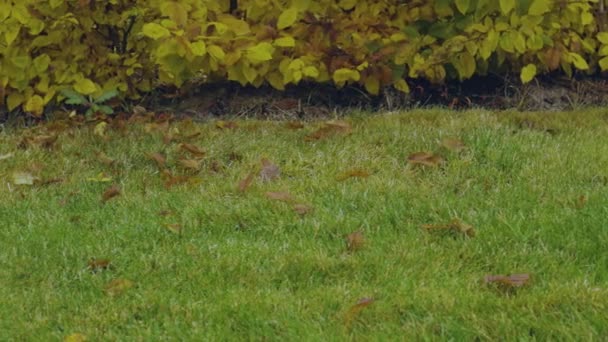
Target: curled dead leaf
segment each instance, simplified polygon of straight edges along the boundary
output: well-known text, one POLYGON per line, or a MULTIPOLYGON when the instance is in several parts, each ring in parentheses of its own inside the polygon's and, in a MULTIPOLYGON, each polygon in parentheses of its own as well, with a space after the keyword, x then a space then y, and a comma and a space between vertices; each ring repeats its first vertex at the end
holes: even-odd
POLYGON ((114 165, 115 161, 115 159, 109 158, 104 152, 100 151, 97 154, 97 160, 101 163, 109 167, 114 165))
POLYGON ((112 185, 112 186, 106 189, 102 195, 102 201, 105 202, 121 194, 121 191, 118 185, 112 185))
POLYGON ((164 224, 163 226, 169 231, 175 234, 181 234, 183 229, 183 227, 179 224, 164 224))
POLYGON ((444 138, 443 140, 442 138, 440 145, 452 151, 457 152, 464 150, 466 146, 462 140, 454 138, 444 138))
POLYGON ((268 199, 280 201, 285 202, 293 202, 297 199, 287 192, 266 192, 265 195, 268 199))
POLYGON ((362 249, 365 245, 365 238, 362 231, 356 231, 346 235, 346 246, 348 251, 350 252, 354 252, 362 249))
POLYGON ((451 231, 457 233, 462 234, 468 237, 474 237, 476 233, 474 227, 461 221, 460 219, 454 218, 450 223, 444 224, 428 224, 422 225, 422 228, 428 231, 441 230, 447 231, 451 231))
POLYGON ((164 182, 164 186, 167 190, 173 186, 188 183, 191 177, 185 176, 174 176, 171 172, 167 170, 163 170, 161 174, 161 178, 164 182))
POLYGON ((166 164, 166 160, 164 156, 161 153, 155 152, 151 153, 147 153, 146 155, 150 160, 154 161, 159 169, 164 169, 166 164))
POLYGON ((252 172, 250 172, 245 178, 238 183, 238 187, 237 187, 239 192, 244 192, 248 189, 252 182, 254 178, 255 174, 252 172))
POLYGON ((180 145, 180 149, 184 151, 186 151, 193 155, 195 157, 199 158, 205 156, 206 152, 206 151, 195 145, 187 143, 183 143, 181 144, 180 145))
POLYGON ((413 165, 420 165, 425 166, 434 167, 438 166, 444 162, 444 159, 440 156, 432 153, 426 152, 417 152, 408 156, 408 162, 413 165))
POLYGON ((364 169, 356 168, 355 169, 351 169, 344 172, 338 175, 336 178, 337 181, 342 181, 346 180, 350 178, 366 178, 370 176, 371 174, 370 172, 364 169))
POLYGON ((179 159, 178 162, 179 166, 183 168, 184 169, 191 171, 199 171, 201 167, 201 162, 200 160, 188 159, 179 159))
POLYGON ((126 291, 134 286, 134 283, 130 280, 126 279, 122 279, 118 278, 120 279, 115 279, 111 281, 106 285, 104 290, 107 295, 111 297, 115 297, 120 295, 124 293, 126 291))
POLYGON ((270 181, 279 178, 281 173, 280 168, 264 157, 261 161, 262 165, 262 168, 260 172, 260 176, 262 180, 263 181, 270 181))
POLYGON ((87 266, 90 271, 94 273, 100 271, 109 269, 111 266, 111 261, 108 259, 101 259, 93 258, 88 261, 87 266))
POLYGON ((365 298, 361 298, 356 304, 350 307, 345 316, 345 321, 347 326, 351 326, 350 325, 355 318, 361 313, 361 311, 368 307, 375 302, 375 299, 366 297, 365 298))
POLYGON ((348 134, 352 133, 352 127, 349 123, 342 121, 330 121, 316 131, 306 136, 305 139, 307 141, 311 141, 324 139, 339 133, 344 134, 348 134))
POLYGON ((303 216, 307 214, 312 212, 315 209, 311 206, 306 204, 300 204, 302 203, 298 204, 294 204, 293 207, 292 207, 295 212, 301 216, 303 216))
POLYGON ((530 280, 530 274, 522 273, 523 274, 500 275, 486 275, 484 278, 484 283, 489 284, 494 283, 506 289, 510 289, 517 288, 524 286, 528 284, 530 280))

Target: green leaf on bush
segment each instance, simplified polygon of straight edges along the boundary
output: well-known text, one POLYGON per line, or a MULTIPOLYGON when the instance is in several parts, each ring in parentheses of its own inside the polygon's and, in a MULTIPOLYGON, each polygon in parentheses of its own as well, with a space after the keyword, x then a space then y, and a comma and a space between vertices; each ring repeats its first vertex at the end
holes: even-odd
POLYGON ((170 36, 170 31, 164 27, 156 23, 146 23, 143 27, 142 31, 144 35, 155 40, 156 40, 170 36))
POLYGON ((455 0, 455 2, 456 6, 460 13, 465 14, 469 8, 470 2, 470 0, 455 0))
POLYGON ((103 93, 103 94, 96 98, 94 102, 97 103, 102 103, 119 95, 119 93, 116 89, 112 89, 103 93))
POLYGON ((499 0, 501 11, 503 15, 508 15, 515 6, 515 0, 499 0))
POLYGON ((520 78, 523 84, 530 82, 536 75, 537 71, 536 65, 532 64, 529 64, 524 67, 523 67, 521 71, 520 78))
POLYGON ((589 66, 582 56, 576 53, 572 52, 568 53, 568 54, 572 61, 572 62, 577 69, 581 70, 585 70, 589 69, 589 66))
POLYGON ((550 1, 548 0, 534 0, 530 6, 528 13, 530 15, 542 15, 550 10, 550 1))
POLYGON ((603 57, 605 58, 600 59, 598 63, 602 71, 604 71, 608 70, 608 57, 603 57))
POLYGON ((277 24, 277 28, 281 30, 293 25, 296 21, 297 19, 298 11, 296 8, 292 7, 282 12, 278 19, 277 24))

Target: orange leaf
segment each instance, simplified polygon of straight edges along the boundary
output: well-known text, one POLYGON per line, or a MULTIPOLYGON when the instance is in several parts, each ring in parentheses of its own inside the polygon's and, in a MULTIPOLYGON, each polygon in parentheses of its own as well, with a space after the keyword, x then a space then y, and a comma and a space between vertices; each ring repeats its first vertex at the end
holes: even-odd
POLYGON ((164 185, 166 189, 168 189, 175 185, 179 185, 187 183, 190 179, 190 177, 184 176, 174 176, 167 170, 163 170, 162 174, 161 172, 161 178, 165 181, 164 185))
POLYGON ((356 231, 347 235, 346 238, 347 250, 351 252, 357 251, 362 249, 364 247, 365 243, 365 238, 362 231, 356 231))
POLYGON ((320 128, 316 131, 306 136, 305 139, 307 141, 320 140, 328 137, 338 133, 348 134, 352 132, 352 128, 351 125, 343 121, 333 121, 331 122, 327 122, 324 126, 320 128))
POLYGON ((116 185, 112 185, 112 186, 105 190, 102 196, 102 201, 105 202, 121 194, 120 188, 116 185))
POLYGON ((281 173, 281 172, 278 166, 274 164, 264 157, 261 162, 262 162, 262 169, 260 172, 260 176, 263 181, 270 181, 275 179, 279 177, 281 173))
POLYGON ((295 201, 295 198, 290 194, 286 192, 266 192, 265 194, 268 199, 281 201, 286 202, 291 202, 295 201))
POLYGON ((408 162, 413 165, 421 165, 426 166, 435 167, 443 163, 444 159, 440 156, 427 152, 417 152, 408 156, 408 162))
POLYGON ((244 179, 239 182, 238 187, 238 191, 243 192, 244 192, 248 189, 252 182, 254 178, 254 173, 252 172, 250 172, 244 179))

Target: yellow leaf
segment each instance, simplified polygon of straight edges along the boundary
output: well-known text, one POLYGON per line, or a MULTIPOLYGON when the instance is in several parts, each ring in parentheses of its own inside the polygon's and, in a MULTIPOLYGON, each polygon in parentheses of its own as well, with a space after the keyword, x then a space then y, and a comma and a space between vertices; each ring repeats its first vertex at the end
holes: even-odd
POLYGON ((188 17, 188 13, 180 3, 179 1, 166 1, 161 3, 161 12, 165 15, 169 16, 169 17, 173 22, 182 27, 186 26, 188 17))
POLYGON ((520 76, 522 83, 527 83, 531 81, 535 76, 537 72, 537 70, 536 65, 532 64, 529 64, 522 68, 520 76))
POLYGON ((210 45, 207 49, 212 58, 216 60, 217 61, 221 61, 225 58, 225 54, 221 47, 220 47, 216 45, 210 45))
POLYGON ((349 81, 359 81, 360 77, 360 73, 356 70, 354 70, 346 68, 343 68, 336 70, 333 75, 333 78, 334 82, 338 84, 343 83, 349 81))
POLYGON ((42 54, 34 59, 33 62, 34 67, 37 73, 40 74, 44 73, 47 70, 51 60, 49 56, 46 54, 42 54))
POLYGON ((25 97, 22 94, 18 93, 12 93, 8 95, 7 102, 7 106, 9 111, 12 111, 20 105, 25 101, 25 97))
POLYGON ((571 52, 567 54, 570 58, 575 67, 580 70, 585 70, 589 69, 589 67, 587 63, 582 56, 576 53, 572 52, 571 52))
POLYGON ((365 87, 367 91, 371 94, 376 95, 379 93, 380 88, 380 84, 378 78, 373 76, 368 76, 365 81, 365 87))
POLYGON ((72 333, 64 338, 64 342, 85 342, 87 339, 85 335, 80 333, 72 333))
POLYGON ((274 48, 271 44, 266 42, 263 42, 247 49, 246 57, 251 63, 255 64, 270 60, 272 59, 272 55, 274 52, 274 48))
POLYGON ((190 48, 191 48, 193 55, 198 56, 204 56, 206 52, 206 46, 204 42, 203 41, 199 41, 191 44, 190 48))
POLYGON ((288 27, 293 25, 296 21, 297 20, 298 10, 294 7, 288 9, 281 13, 278 19, 277 24, 277 28, 280 29, 284 29, 288 27))
POLYGON ((358 0, 341 0, 339 4, 340 8, 341 8, 345 10, 350 10, 355 7, 356 3, 357 5, 358 0))
POLYGON ((508 15, 515 6, 515 0, 501 0, 499 1, 501 10, 503 15, 508 15))
POLYGON ((94 134, 101 137, 105 136, 106 128, 107 128, 107 124, 105 121, 101 121, 95 126, 94 130, 94 134))
POLYGON ((144 35, 155 40, 156 40, 170 36, 170 31, 164 27, 156 23, 146 23, 143 27, 142 31, 144 35))
POLYGON ((404 93, 409 93, 410 91, 409 85, 407 84, 405 80, 401 79, 398 79, 393 85, 394 88, 404 93))
POLYGON ((82 78, 74 84, 74 90, 79 93, 83 95, 90 95, 97 91, 97 87, 94 82, 93 83, 90 79, 84 78, 82 78))
POLYGON ((534 0, 530 6, 529 9, 528 14, 531 15, 542 15, 550 10, 549 5, 549 0, 534 0))
POLYGON ((284 47, 293 47, 295 46, 295 42, 294 38, 290 36, 285 36, 287 37, 282 37, 275 40, 274 43, 275 46, 284 47))
POLYGON ((24 107, 25 111, 30 113, 35 116, 41 116, 43 112, 44 106, 44 100, 39 95, 35 95, 31 97, 30 97, 26 103, 24 107))
POLYGON ((603 57, 605 58, 600 59, 598 63, 602 71, 604 71, 608 70, 608 57, 603 57))

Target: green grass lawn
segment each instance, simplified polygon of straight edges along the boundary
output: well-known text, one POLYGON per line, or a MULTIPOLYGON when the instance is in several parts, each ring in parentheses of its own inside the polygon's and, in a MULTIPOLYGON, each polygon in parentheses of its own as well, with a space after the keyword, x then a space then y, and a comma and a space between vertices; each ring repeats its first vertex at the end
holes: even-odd
POLYGON ((147 122, 110 123, 104 133, 94 122, 66 128, 57 123, 28 130, 7 130, 0 135, 0 340, 62 340, 68 336, 99 340, 278 340, 502 340, 608 340, 608 112, 601 110, 567 113, 494 113, 483 111, 457 112, 427 110, 386 115, 354 114, 342 120, 349 124, 317 131, 323 122, 306 122, 301 129, 288 128, 285 122, 237 121, 238 128, 225 123, 172 122, 169 127, 147 122), (483 282, 486 275, 529 273, 531 279, 521 286, 483 282), (444 162, 428 166, 408 162, 408 156, 423 150, 442 157, 444 162), (423 225, 443 225, 457 219, 475 229, 473 238, 457 230, 425 229, 423 225), (148 154, 159 152, 166 158, 167 175, 148 154), (461 151, 440 145, 448 137, 466 145, 461 151), (121 193, 103 202, 103 193, 114 185, 121 193), (205 155, 189 152, 186 142, 206 151, 205 155))

